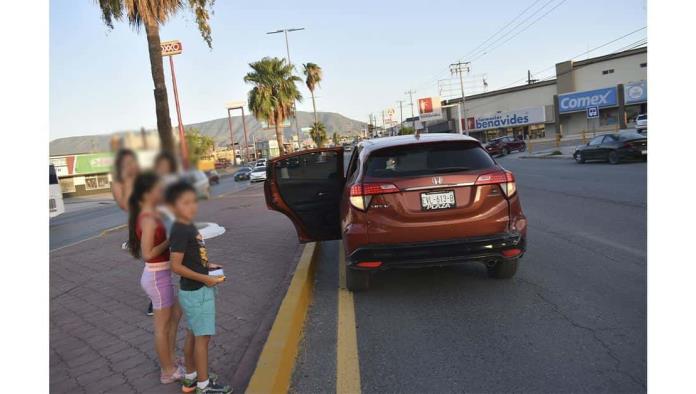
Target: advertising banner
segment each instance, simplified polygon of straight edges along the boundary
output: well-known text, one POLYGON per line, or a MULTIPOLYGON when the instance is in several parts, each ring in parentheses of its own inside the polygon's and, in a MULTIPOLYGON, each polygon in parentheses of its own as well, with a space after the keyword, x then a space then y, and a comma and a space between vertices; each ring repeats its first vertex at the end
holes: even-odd
POLYGON ((534 107, 517 110, 467 118, 467 123, 466 125, 468 130, 481 130, 514 127, 532 124, 544 123, 546 120, 544 107, 534 107))
POLYGON ((568 113, 585 111, 588 107, 595 106, 601 108, 618 106, 617 90, 616 87, 611 87, 587 91, 567 93, 558 96, 559 113, 568 113))
POLYGON ((76 155, 75 160, 75 167, 74 174, 86 174, 103 173, 111 171, 114 158, 112 153, 107 152, 105 153, 96 153, 92 154, 76 155))
POLYGON ((641 81, 631 82, 624 84, 624 104, 631 104, 647 102, 647 81, 643 80, 641 81))
POLYGON ((398 123, 396 112, 395 108, 387 108, 384 112, 384 122, 386 127, 391 127, 397 125, 398 123))
POLYGON ((426 121, 439 120, 443 118, 442 114, 441 101, 440 96, 433 96, 435 97, 418 98, 418 107, 419 111, 420 121, 426 121))

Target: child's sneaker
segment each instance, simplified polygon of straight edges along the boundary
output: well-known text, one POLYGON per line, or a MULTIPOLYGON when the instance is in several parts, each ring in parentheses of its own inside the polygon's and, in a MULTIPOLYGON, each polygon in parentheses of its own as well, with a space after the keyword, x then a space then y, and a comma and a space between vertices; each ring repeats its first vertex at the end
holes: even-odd
POLYGON ((185 374, 185 370, 182 366, 177 366, 172 374, 166 374, 162 371, 160 377, 160 382, 163 384, 169 384, 183 379, 185 374))
MULTIPOLYGON (((196 391, 197 385, 197 378, 192 379, 188 379, 184 377, 182 380, 182 392, 185 393, 191 393, 196 391)), ((209 372, 209 379, 212 383, 213 382, 217 381, 218 377, 215 373, 209 372)))
POLYGON ((202 389, 197 387, 196 390, 196 394, 229 394, 233 392, 233 389, 229 386, 220 384, 211 380, 206 387, 202 389))

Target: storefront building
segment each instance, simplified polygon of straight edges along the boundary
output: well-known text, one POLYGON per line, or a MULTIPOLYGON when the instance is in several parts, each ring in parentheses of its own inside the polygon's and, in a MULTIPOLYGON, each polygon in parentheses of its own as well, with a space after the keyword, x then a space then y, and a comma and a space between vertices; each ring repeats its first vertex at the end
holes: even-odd
POLYGON ((103 153, 81 154, 49 157, 50 163, 54 165, 64 197, 70 197, 95 194, 106 193, 110 192, 112 179, 110 174, 113 163, 113 154, 109 152, 103 153))
MULTIPOLYGON (((483 141, 502 136, 522 136, 526 139, 555 138, 557 133, 564 137, 578 137, 583 131, 610 132, 634 127, 636 116, 647 112, 647 46, 579 61, 570 60, 556 64, 556 78, 465 97, 464 128, 470 135, 483 141), (588 107, 599 107, 599 119, 588 120, 586 112, 588 107)), ((458 122, 457 109, 452 105, 461 103, 461 98, 443 101, 444 115, 447 120, 458 122)), ((451 132, 457 132, 453 126, 451 132)))

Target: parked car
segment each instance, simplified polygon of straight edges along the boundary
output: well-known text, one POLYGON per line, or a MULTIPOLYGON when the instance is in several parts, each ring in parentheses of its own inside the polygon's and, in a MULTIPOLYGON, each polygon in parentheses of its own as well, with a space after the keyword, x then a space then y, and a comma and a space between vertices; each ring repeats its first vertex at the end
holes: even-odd
POLYGON ((627 133, 609 134, 595 137, 585 145, 577 147, 573 155, 577 163, 582 163, 595 160, 607 161, 612 164, 617 164, 622 161, 627 160, 647 160, 647 138, 643 135, 633 132, 625 132, 627 133))
POLYGON ((254 167, 263 167, 267 166, 267 163, 268 159, 264 158, 260 158, 262 159, 258 159, 255 164, 254 167))
POLYGON ((345 176, 343 168, 343 148, 326 148, 296 152, 270 160, 268 176, 264 188, 267 207, 287 215, 295 226, 300 242, 307 242, 342 239, 346 263, 344 267, 348 288, 353 291, 368 289, 372 271, 385 269, 451 265, 472 261, 483 263, 492 278, 510 278, 516 273, 519 259, 525 254, 527 222, 522 210, 513 174, 499 166, 476 139, 456 134, 423 134, 418 137, 411 135, 365 140, 354 149, 345 176), (288 165, 295 158, 300 165, 296 167, 288 165))
POLYGON ((210 197, 210 184, 208 178, 204 172, 199 170, 191 170, 184 174, 184 179, 188 181, 195 188, 198 198, 209 199, 210 197))
POLYGON ((639 133, 644 131, 647 130, 647 114, 641 114, 636 117, 636 122, 635 120, 636 125, 636 129, 639 133))
POLYGON ((494 139, 488 142, 485 146, 486 150, 489 154, 493 156, 498 155, 504 156, 514 151, 518 151, 522 152, 526 150, 526 145, 525 141, 521 139, 517 139, 510 136, 505 136, 494 139))
POLYGON ((266 179, 266 168, 268 168, 264 166, 258 167, 257 165, 251 172, 249 178, 252 183, 254 182, 265 181, 266 179))
POLYGON ((210 171, 206 171, 205 173, 208 179, 210 184, 219 184, 220 182, 220 177, 217 171, 216 170, 212 170, 210 171))
POLYGON ((250 167, 241 167, 234 175, 234 180, 237 181, 249 180, 250 178, 250 173, 252 172, 252 168, 250 167))

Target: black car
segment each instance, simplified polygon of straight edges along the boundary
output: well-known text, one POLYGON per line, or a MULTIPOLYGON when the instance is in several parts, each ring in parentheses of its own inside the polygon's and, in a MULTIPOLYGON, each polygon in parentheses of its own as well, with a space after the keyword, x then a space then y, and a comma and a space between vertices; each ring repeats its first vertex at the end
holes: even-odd
POLYGON ((249 180, 251 171, 252 171, 252 168, 248 167, 241 167, 234 175, 234 180, 236 181, 249 180))
POLYGON ((612 164, 617 164, 622 161, 627 160, 647 160, 647 140, 646 136, 633 132, 628 133, 610 134, 595 137, 585 145, 577 147, 573 155, 577 163, 584 163, 588 161, 596 160, 607 161, 612 164))

